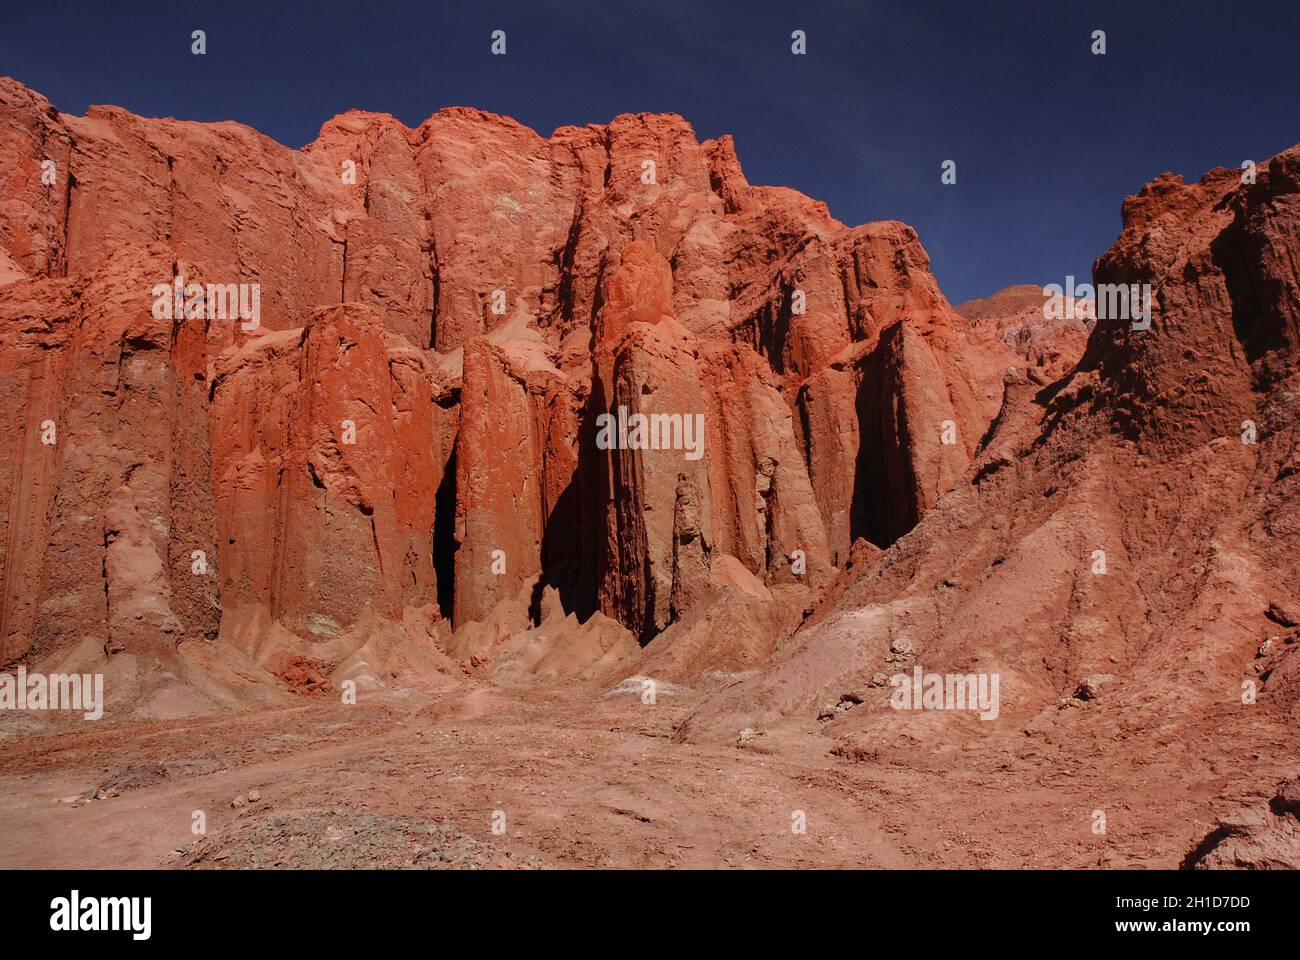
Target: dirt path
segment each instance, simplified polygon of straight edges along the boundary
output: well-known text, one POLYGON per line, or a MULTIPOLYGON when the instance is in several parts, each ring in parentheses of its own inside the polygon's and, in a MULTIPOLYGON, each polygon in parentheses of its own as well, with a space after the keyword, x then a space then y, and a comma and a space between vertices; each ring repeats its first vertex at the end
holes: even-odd
MULTIPOLYGON (((701 700, 698 694, 662 698, 652 707, 629 695, 592 702, 566 691, 477 687, 435 696, 394 696, 352 707, 310 701, 300 707, 169 723, 92 724, 2 741, 5 759, 0 778, 0 867, 443 866, 737 867, 1076 866, 1173 865, 1204 826, 1205 803, 1178 786, 1179 775, 1196 776, 1196 762, 1167 745, 1154 762, 1108 766, 1099 740, 1077 737, 1068 760, 1053 745, 997 741, 955 756, 860 758, 834 756, 825 737, 797 736, 719 747, 674 743, 672 733, 701 700), (1097 804, 1109 809, 1115 827, 1103 838, 1089 830, 1089 812, 1097 804), (191 833, 196 810, 206 817, 206 838, 191 833), (79 800, 100 786, 118 793, 106 799, 79 800), (252 791, 261 798, 236 808, 230 802, 252 791)), ((1244 772, 1240 784, 1217 789, 1226 800, 1250 793, 1244 772)))

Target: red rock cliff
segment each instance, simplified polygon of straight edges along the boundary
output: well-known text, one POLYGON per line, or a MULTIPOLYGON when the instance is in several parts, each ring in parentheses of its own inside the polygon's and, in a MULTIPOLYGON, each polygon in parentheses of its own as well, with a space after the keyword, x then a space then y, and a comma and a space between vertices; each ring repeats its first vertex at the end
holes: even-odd
MULTIPOLYGON (((940 293, 914 230, 895 222, 848 228, 800 193, 746 183, 730 138, 700 142, 680 116, 623 115, 602 126, 559 128, 547 139, 508 119, 465 108, 444 109, 413 130, 387 116, 352 111, 326 123, 315 143, 292 151, 239 124, 144 119, 110 106, 67 117, 20 83, 0 80, 0 393, 16 424, 0 438, 0 662, 44 656, 69 648, 173 658, 194 642, 234 648, 263 666, 304 655, 330 672, 383 633, 398 652, 408 643, 486 662, 507 637, 536 623, 547 590, 582 620, 599 610, 644 642, 733 596, 798 612, 861 537, 885 547, 904 534, 962 477, 1001 401, 1010 352, 991 338, 974 336, 940 293), (702 417, 702 456, 679 449, 604 449, 596 441, 602 413, 702 417), (257 288, 257 316, 207 311, 159 311, 156 286, 176 283, 257 288)), ((708 661, 735 660, 721 636, 708 661)))

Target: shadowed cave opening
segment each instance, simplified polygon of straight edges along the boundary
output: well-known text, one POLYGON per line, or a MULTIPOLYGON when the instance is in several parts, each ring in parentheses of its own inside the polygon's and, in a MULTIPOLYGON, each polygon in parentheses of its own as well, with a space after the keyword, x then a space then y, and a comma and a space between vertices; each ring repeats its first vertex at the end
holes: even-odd
POLYGON ((436 594, 440 615, 449 620, 452 616, 455 587, 455 556, 459 546, 455 538, 457 451, 455 447, 445 467, 442 479, 436 492, 433 534, 433 562, 436 585, 436 594))
POLYGON ((533 624, 540 624, 542 615, 541 602, 544 589, 549 586, 556 589, 564 615, 574 614, 584 624, 598 609, 598 586, 606 561, 603 539, 600 535, 606 502, 611 495, 607 473, 600 458, 593 455, 596 450, 596 416, 606 410, 603 385, 595 378, 583 408, 577 432, 578 461, 570 481, 558 497, 545 522, 541 546, 542 571, 530 602, 529 616, 533 624))
POLYGON ((862 360, 861 377, 855 399, 859 444, 855 462, 849 521, 850 545, 861 537, 883 550, 910 531, 920 519, 914 491, 915 476, 908 452, 908 425, 901 401, 903 386, 898 376, 901 348, 899 328, 882 335, 880 344, 862 360))

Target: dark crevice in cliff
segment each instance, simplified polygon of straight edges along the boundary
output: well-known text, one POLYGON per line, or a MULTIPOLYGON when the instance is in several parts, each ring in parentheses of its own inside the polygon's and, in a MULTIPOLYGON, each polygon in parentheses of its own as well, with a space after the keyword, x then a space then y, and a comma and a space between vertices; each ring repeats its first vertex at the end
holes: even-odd
POLYGON ((862 537, 884 550, 914 527, 919 518, 912 491, 911 468, 906 452, 904 413, 896 404, 901 391, 895 366, 902 361, 894 348, 894 339, 901 339, 900 328, 896 327, 883 337, 880 345, 862 361, 862 378, 857 392, 856 405, 859 439, 850 509, 850 544, 862 537))
POLYGON ((808 382, 799 386, 796 392, 793 410, 796 417, 796 440, 799 444, 805 471, 810 480, 814 476, 813 455, 813 429, 808 409, 809 399, 808 382))
POLYGON ((592 307, 588 320, 589 327, 592 333, 594 345, 597 332, 597 325, 598 317, 604 305, 604 279, 608 264, 607 255, 602 253, 597 269, 593 289, 592 307))
POLYGON ((451 619, 454 606, 455 588, 455 556, 459 547, 455 535, 457 488, 456 480, 458 453, 454 448, 436 492, 432 546, 437 602, 441 617, 451 619))
POLYGON ((610 129, 610 125, 606 124, 603 130, 603 143, 606 157, 606 161, 603 178, 603 184, 607 191, 612 179, 612 138, 610 129))
POLYGON ((767 360, 770 367, 776 375, 783 375, 786 371, 784 352, 788 342, 793 306, 793 286, 783 279, 780 282, 780 293, 778 301, 766 303, 755 317, 755 348, 767 360))
POLYGON ((384 552, 381 544, 373 508, 363 504, 359 506, 361 512, 369 521, 373 549, 381 581, 384 574, 384 552))
POLYGON ((106 528, 103 532, 101 559, 101 574, 104 597, 105 622, 111 634, 111 626, 109 622, 110 606, 110 596, 109 575, 107 569, 107 557, 110 544, 115 532, 106 528))
MULTIPOLYGON (((1268 269, 1275 254, 1270 250, 1269 231, 1260 229, 1261 221, 1267 220, 1271 207, 1260 202, 1266 195, 1266 185, 1261 183, 1254 194, 1236 198, 1235 219, 1209 244, 1213 263, 1221 271, 1230 303, 1233 332, 1248 362, 1254 365, 1271 353, 1286 351, 1288 338, 1296 338, 1296 329, 1288 330, 1284 312, 1291 298, 1285 286, 1276 279, 1277 271, 1268 269)), ((1283 364, 1276 370, 1262 369, 1254 371, 1259 382, 1254 384, 1255 390, 1268 389, 1274 377, 1287 376, 1291 371, 1283 364)))
POLYGON ((597 611, 604 543, 603 526, 607 501, 603 492, 607 466, 604 454, 596 445, 596 417, 605 412, 603 383, 597 378, 584 402, 576 433, 577 462, 567 483, 547 512, 542 534, 540 554, 541 572, 531 598, 529 613, 532 623, 540 623, 542 615, 541 602, 544 589, 549 587, 555 590, 565 615, 574 614, 583 624, 597 611))
POLYGON ((168 216, 166 242, 170 245, 173 241, 175 234, 176 210, 176 182, 174 170, 174 157, 167 155, 166 160, 169 180, 168 191, 168 216))
POLYGON ((575 208, 564 245, 555 252, 555 261, 558 277, 555 307, 551 319, 553 325, 558 317, 562 329, 566 329, 573 318, 574 298, 574 264, 585 210, 580 196, 575 208))
POLYGON ((77 180, 71 169, 71 149, 69 155, 69 167, 65 187, 62 234, 62 244, 60 270, 62 276, 68 276, 69 265, 70 233, 70 216, 74 189, 77 185, 77 180))
POLYGON ((575 476, 559 496, 545 524, 541 548, 542 570, 532 596, 529 611, 533 624, 540 623, 542 590, 547 587, 555 588, 565 615, 576 614, 580 622, 585 622, 596 609, 596 595, 594 571, 583 561, 583 518, 579 492, 580 480, 576 471, 575 476))

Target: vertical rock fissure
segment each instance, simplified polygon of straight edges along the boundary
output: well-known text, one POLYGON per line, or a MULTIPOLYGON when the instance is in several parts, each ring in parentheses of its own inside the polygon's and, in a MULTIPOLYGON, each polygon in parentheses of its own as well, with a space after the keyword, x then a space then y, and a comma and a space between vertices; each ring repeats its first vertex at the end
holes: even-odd
POLYGON ((441 301, 441 271, 438 259, 436 241, 434 241, 431 252, 431 306, 428 345, 429 349, 437 349, 438 320, 441 301))
POLYGON ((69 276, 69 250, 71 246, 70 226, 73 192, 77 182, 71 167, 71 158, 72 152, 70 148, 69 153, 69 167, 65 186, 63 220, 63 240, 61 252, 61 276, 69 276))
POLYGON ((457 491, 456 477, 457 473, 458 447, 454 447, 435 495, 434 523, 432 537, 436 594, 440 615, 451 620, 455 595, 455 561, 458 548, 455 537, 455 522, 457 491))

